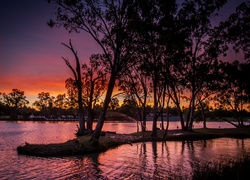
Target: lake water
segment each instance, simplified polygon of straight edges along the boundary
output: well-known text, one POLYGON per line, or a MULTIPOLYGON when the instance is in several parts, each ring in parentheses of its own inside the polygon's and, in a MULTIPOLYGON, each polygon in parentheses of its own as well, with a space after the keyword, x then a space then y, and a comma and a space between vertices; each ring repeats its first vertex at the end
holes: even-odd
MULTIPOLYGON (((0 179, 62 179, 142 179, 172 179, 172 172, 177 172, 181 175, 181 179, 188 179, 192 173, 193 168, 195 163, 202 162, 210 162, 222 160, 227 160, 239 157, 246 153, 250 153, 250 139, 243 139, 224 138, 202 141, 165 142, 134 143, 133 145, 126 144, 99 154, 93 154, 84 156, 57 158, 46 158, 26 156, 17 154, 16 147, 26 142, 31 143, 58 143, 66 141, 75 137, 74 134, 76 131, 76 122, 24 122, 20 121, 14 122, 0 121, 0 179)), ((111 131, 115 131, 118 133, 129 133, 136 132, 136 123, 127 123, 109 122, 104 125, 104 130, 111 131)), ((211 128, 229 128, 233 126, 225 122, 209 122, 207 126, 211 128)), ((176 122, 170 122, 170 129, 174 129, 180 124, 176 122)), ((194 125, 195 128, 202 127, 202 122, 194 125)), ((148 128, 150 129, 152 122, 149 122, 148 128)))

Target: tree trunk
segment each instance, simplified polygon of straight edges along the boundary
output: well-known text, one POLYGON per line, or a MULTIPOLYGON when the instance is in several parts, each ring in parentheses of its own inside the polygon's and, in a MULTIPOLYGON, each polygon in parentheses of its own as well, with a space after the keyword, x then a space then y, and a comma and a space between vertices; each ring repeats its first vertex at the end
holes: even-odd
POLYGON ((203 118, 203 128, 207 128, 206 123, 206 117, 203 115, 202 114, 203 118))
POLYGON ((194 115, 195 109, 195 98, 193 94, 192 99, 191 109, 190 113, 191 111, 190 115, 189 119, 190 117, 189 121, 188 130, 192 130, 193 128, 194 115))
POLYGON ((154 88, 153 86, 154 90, 154 93, 153 91, 154 95, 153 94, 154 98, 154 115, 152 127, 152 132, 151 136, 154 137, 158 136, 157 135, 157 127, 158 111, 158 105, 157 92, 156 87, 157 89, 156 83, 157 85, 157 81, 155 78, 153 81, 154 83, 154 88))
POLYGON ((154 137, 158 136, 157 135, 157 121, 158 117, 157 112, 154 112, 154 115, 152 128, 152 132, 151 136, 154 137))
POLYGON ((161 123, 161 129, 164 130, 164 118, 162 114, 161 123))
POLYGON ((83 135, 85 132, 85 122, 83 109, 82 94, 82 82, 78 80, 77 82, 78 88, 78 102, 79 118, 79 128, 77 133, 79 134, 77 135, 83 135))
POLYGON ((166 137, 168 131, 169 125, 169 105, 170 101, 170 97, 169 95, 167 102, 167 107, 166 105, 167 110, 166 115, 167 113, 167 122, 166 129, 165 129, 163 137, 166 137))
POLYGON ((108 87, 104 102, 103 109, 102 113, 100 115, 95 129, 93 135, 92 133, 92 137, 91 140, 95 139, 99 139, 100 137, 101 131, 103 127, 108 106, 110 102, 113 90, 115 85, 116 75, 117 74, 111 74, 108 87))
POLYGON ((88 118, 87 121, 87 131, 91 133, 93 129, 93 124, 94 114, 93 109, 88 107, 87 118, 88 118))
POLYGON ((176 106, 178 112, 179 118, 180 116, 180 121, 182 130, 185 130, 185 125, 183 117, 183 114, 180 106, 180 102, 176 92, 175 89, 173 89, 173 93, 174 97, 172 97, 173 100, 176 106))
POLYGON ((202 102, 200 102, 201 110, 202 117, 203 123, 203 128, 207 128, 206 123, 206 119, 204 106, 203 106, 202 102))
POLYGON ((143 126, 142 128, 142 114, 138 106, 136 108, 137 116, 135 116, 135 117, 137 124, 137 131, 138 133, 140 128, 139 127, 140 124, 142 130, 143 126))
POLYGON ((142 119, 143 117, 142 122, 142 131, 145 132, 146 130, 146 106, 145 102, 143 106, 143 110, 142 119))
POLYGON ((93 120, 94 117, 93 106, 92 107, 93 101, 94 88, 94 84, 95 83, 91 82, 90 92, 88 105, 87 110, 88 108, 88 113, 87 126, 87 130, 88 132, 92 132, 93 120))
POLYGON ((167 120, 166 129, 165 129, 163 137, 167 137, 166 136, 168 132, 169 124, 169 116, 167 116, 167 120))

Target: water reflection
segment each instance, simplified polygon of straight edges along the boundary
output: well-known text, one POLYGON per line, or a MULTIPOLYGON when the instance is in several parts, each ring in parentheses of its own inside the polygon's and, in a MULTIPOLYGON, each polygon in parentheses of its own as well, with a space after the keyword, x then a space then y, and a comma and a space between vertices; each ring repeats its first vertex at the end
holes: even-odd
MULTIPOLYGON (((222 159, 228 160, 234 158, 240 157, 244 153, 250 153, 250 139, 241 139, 223 138, 211 140, 193 141, 165 142, 156 142, 136 143, 132 145, 126 144, 110 150, 104 153, 98 154, 92 154, 87 156, 56 158, 42 158, 17 155, 16 147, 24 142, 35 143, 49 143, 62 142, 74 138, 74 134, 76 127, 76 123, 36 123, 28 122, 12 123, 0 121, 0 179, 92 179, 101 179, 105 180, 112 179, 173 179, 173 173, 177 173, 180 177, 179 179, 188 179, 191 175, 196 163, 205 162, 218 161, 222 159)), ((116 128, 123 132, 133 129, 131 124, 117 124, 107 123, 105 127, 107 130, 116 128)))
POLYGON ((157 142, 137 143, 132 146, 128 145, 124 145, 112 150, 106 152, 100 155, 98 159, 100 165, 99 166, 105 177, 112 179, 121 177, 125 178, 142 179, 169 179, 173 178, 173 173, 175 172, 182 177, 190 177, 194 169, 196 163, 203 163, 216 161, 217 162, 222 160, 226 161, 235 158, 239 157, 244 153, 250 153, 250 143, 249 139, 243 140, 224 138, 221 139, 201 141, 166 142, 157 142))

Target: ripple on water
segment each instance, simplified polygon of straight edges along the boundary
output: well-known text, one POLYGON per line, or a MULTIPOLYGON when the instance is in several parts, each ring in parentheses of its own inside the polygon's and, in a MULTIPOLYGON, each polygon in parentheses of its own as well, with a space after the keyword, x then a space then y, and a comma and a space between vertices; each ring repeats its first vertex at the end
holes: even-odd
MULTIPOLYGON (((63 142, 74 137, 75 127, 75 123, 65 123, 61 124, 53 123, 34 123, 30 122, 20 123, 10 123, 0 122, 0 179, 16 180, 17 179, 73 179, 99 179, 103 180, 116 179, 171 179, 173 172, 182 173, 181 176, 187 178, 192 169, 193 163, 197 161, 209 161, 218 160, 222 157, 226 157, 231 158, 236 157, 244 152, 250 153, 250 139, 238 140, 228 138, 224 138, 213 140, 189 142, 180 142, 154 143, 150 142, 146 143, 136 143, 132 145, 123 145, 100 154, 93 154, 86 156, 79 157, 51 158, 43 158, 17 155, 16 147, 24 142, 33 143, 48 143, 63 142)), ((106 124, 107 128, 117 128, 127 132, 127 128, 126 124, 122 124, 111 126, 113 124, 106 124)), ((128 127, 131 131, 133 127, 128 127)), ((136 130, 136 124, 134 129, 136 130)))

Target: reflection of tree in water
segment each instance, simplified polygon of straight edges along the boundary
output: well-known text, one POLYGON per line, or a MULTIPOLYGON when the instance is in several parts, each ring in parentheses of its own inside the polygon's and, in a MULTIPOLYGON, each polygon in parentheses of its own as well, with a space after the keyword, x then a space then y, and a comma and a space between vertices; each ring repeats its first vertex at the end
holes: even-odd
MULTIPOLYGON (((139 157, 140 157, 139 164, 137 165, 140 169, 136 172, 140 172, 140 179, 172 179, 179 176, 181 178, 183 175, 183 173, 178 173, 176 176, 176 171, 178 170, 171 161, 173 161, 171 153, 175 153, 171 151, 171 147, 168 147, 173 145, 173 143, 163 142, 162 143, 158 142, 152 142, 150 143, 142 143, 141 146, 139 157), (151 144, 152 148, 146 146, 150 146, 151 144), (152 151, 149 150, 151 149, 152 151)), ((179 169, 183 168, 181 165, 179 169)))
POLYGON ((182 141, 181 155, 182 157, 180 162, 179 163, 180 166, 184 169, 185 173, 192 175, 194 171, 199 165, 200 164, 206 162, 201 158, 205 155, 203 154, 206 150, 207 146, 207 140, 202 140, 204 141, 182 141))
POLYGON ((66 179, 103 179, 103 180, 107 179, 102 174, 102 172, 100 168, 99 167, 99 163, 98 159, 99 155, 97 154, 91 154, 91 155, 80 157, 73 159, 71 164, 69 168, 72 175, 66 179))
POLYGON ((247 152, 246 146, 245 145, 245 141, 242 139, 236 139, 236 142, 237 148, 242 149, 243 154, 244 153, 247 152))
POLYGON ((147 169, 144 167, 147 167, 149 163, 147 159, 147 156, 146 143, 141 143, 139 154, 139 176, 141 179, 145 178, 145 176, 147 173, 147 169))
POLYGON ((157 152, 157 142, 153 141, 152 144, 152 148, 153 162, 154 169, 153 170, 153 178, 157 178, 159 175, 158 170, 157 157, 158 159, 157 152))
POLYGON ((162 142, 161 154, 162 160, 164 162, 160 162, 160 164, 164 165, 165 171, 168 171, 168 178, 172 179, 170 178, 173 177, 173 173, 174 171, 172 167, 171 154, 168 142, 164 141, 166 142, 162 142))
MULTIPOLYGON (((225 138, 227 139, 222 139, 198 141, 158 142, 152 142, 136 143, 132 145, 123 145, 100 154, 95 154, 72 159, 71 164, 67 168, 72 175, 67 179, 176 179, 190 179, 195 169, 199 167, 202 163, 207 163, 211 161, 218 160, 221 158, 221 151, 223 152, 225 148, 230 152, 236 152, 240 153, 249 149, 249 141, 245 142, 244 140, 231 139, 225 138)), ((226 158, 228 159, 238 156, 232 154, 226 158)), ((226 151, 224 155, 229 154, 226 151)))

